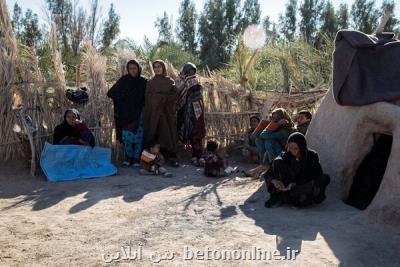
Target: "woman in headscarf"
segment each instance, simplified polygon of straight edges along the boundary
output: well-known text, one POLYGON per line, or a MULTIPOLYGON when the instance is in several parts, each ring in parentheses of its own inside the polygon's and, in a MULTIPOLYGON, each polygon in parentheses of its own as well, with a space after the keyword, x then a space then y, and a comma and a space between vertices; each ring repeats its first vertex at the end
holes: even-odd
POLYGON ((288 147, 287 151, 282 153, 279 157, 275 158, 272 165, 272 170, 265 175, 265 179, 270 196, 269 200, 265 202, 265 207, 270 208, 279 203, 290 204, 295 206, 302 207, 313 204, 320 204, 325 198, 325 190, 330 181, 329 176, 323 174, 322 168, 319 162, 318 153, 307 148, 307 143, 303 134, 297 132, 290 135, 288 142, 288 147))
POLYGON ((161 60, 156 60, 152 65, 155 75, 154 77, 147 82, 145 101, 144 121, 145 143, 150 142, 158 142, 161 147, 161 151, 164 157, 168 159, 172 166, 178 167, 179 165, 176 154, 177 150, 177 113, 176 109, 177 95, 177 90, 174 82, 171 78, 167 76, 166 64, 161 60))
POLYGON ((129 165, 140 166, 140 155, 142 151, 143 135, 143 112, 145 92, 147 80, 141 76, 141 65, 135 60, 130 60, 127 64, 127 69, 128 73, 120 78, 111 88, 107 93, 107 96, 113 100, 114 106, 114 113, 116 132, 116 137, 118 141, 123 143, 126 157, 126 161, 122 162, 123 166, 131 166, 129 165))
POLYGON ((203 90, 202 86, 196 76, 197 67, 192 63, 188 62, 183 66, 180 77, 175 81, 179 92, 177 107, 178 139, 183 144, 190 144, 192 149, 192 163, 196 166, 200 166, 205 164, 203 156, 203 140, 206 135, 204 112, 203 90))
POLYGON ((271 166, 271 164, 275 157, 279 156, 281 152, 285 149, 287 140, 290 134, 295 131, 294 124, 290 116, 286 110, 282 108, 277 109, 273 110, 269 118, 261 121, 252 135, 255 140, 255 144, 259 152, 261 165, 249 171, 248 171, 247 175, 255 177, 259 177, 262 173, 268 170, 271 166))
POLYGON ((55 127, 53 137, 53 144, 58 145, 70 144, 77 145, 89 145, 93 147, 95 146, 95 139, 93 135, 86 125, 80 120, 80 115, 77 109, 69 109, 65 111, 63 121, 61 124, 55 127))

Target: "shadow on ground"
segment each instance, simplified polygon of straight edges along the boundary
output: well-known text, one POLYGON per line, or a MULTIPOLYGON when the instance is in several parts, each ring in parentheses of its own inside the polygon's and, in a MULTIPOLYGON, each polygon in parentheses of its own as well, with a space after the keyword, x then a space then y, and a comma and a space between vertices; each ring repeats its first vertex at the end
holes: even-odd
POLYGON ((27 205, 31 205, 33 210, 43 210, 59 203, 65 199, 76 195, 83 194, 83 201, 71 207, 69 213, 77 213, 90 207, 103 200, 112 198, 121 197, 124 201, 129 203, 137 201, 141 199, 147 194, 165 189, 171 187, 177 189, 188 186, 201 187, 208 185, 211 186, 219 181, 202 176, 202 170, 186 165, 177 169, 170 169, 173 173, 179 170, 179 174, 171 178, 166 178, 158 176, 142 176, 138 174, 138 169, 129 168, 125 169, 119 169, 119 173, 115 176, 77 181, 55 182, 47 182, 43 174, 33 177, 29 176, 28 168, 10 165, 0 167, 0 199, 4 199, 20 197, 23 198, 2 210, 27 205))
POLYGON ((400 242, 400 231, 386 231, 384 226, 373 225, 361 212, 352 207, 346 205, 338 198, 334 196, 332 189, 328 191, 328 198, 320 205, 302 209, 298 209, 293 207, 283 206, 270 209, 264 208, 264 203, 268 195, 265 185, 262 186, 248 198, 240 208, 243 213, 254 220, 256 225, 262 228, 267 235, 276 235, 276 247, 281 253, 281 255, 286 255, 287 248, 296 249, 301 254, 302 246, 304 242, 317 240, 316 239, 319 234, 326 242, 340 262, 340 266, 382 266, 385 262, 387 267, 388 259, 392 258, 393 266, 400 266, 400 259, 397 255, 398 251, 397 247, 400 242))

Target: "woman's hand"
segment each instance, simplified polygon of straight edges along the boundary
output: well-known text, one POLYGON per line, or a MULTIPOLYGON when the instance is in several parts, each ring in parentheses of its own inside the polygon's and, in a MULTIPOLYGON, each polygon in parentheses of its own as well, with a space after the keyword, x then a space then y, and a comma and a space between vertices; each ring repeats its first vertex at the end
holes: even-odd
POLYGON ((285 126, 289 125, 289 121, 286 119, 282 119, 280 120, 279 120, 278 124, 280 125, 278 126, 282 126, 280 127, 285 126))
POLYGON ((285 188, 284 184, 280 181, 275 179, 272 179, 271 182, 275 187, 278 191, 280 191, 284 189, 285 188))
POLYGON ((295 183, 291 183, 287 186, 287 190, 291 190, 297 185, 295 183))
POLYGON ((85 141, 81 139, 79 139, 79 142, 84 145, 90 145, 89 142, 85 141))

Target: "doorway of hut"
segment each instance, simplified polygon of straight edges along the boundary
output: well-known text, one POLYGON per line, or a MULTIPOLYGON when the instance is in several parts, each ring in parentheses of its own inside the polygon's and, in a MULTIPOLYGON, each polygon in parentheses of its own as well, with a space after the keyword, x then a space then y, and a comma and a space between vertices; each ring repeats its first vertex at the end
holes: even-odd
POLYGON ((374 141, 371 150, 362 161, 355 174, 348 198, 345 201, 346 204, 353 206, 361 210, 366 209, 372 201, 379 188, 383 177, 385 173, 392 146, 393 138, 391 135, 383 134, 373 134, 374 141))

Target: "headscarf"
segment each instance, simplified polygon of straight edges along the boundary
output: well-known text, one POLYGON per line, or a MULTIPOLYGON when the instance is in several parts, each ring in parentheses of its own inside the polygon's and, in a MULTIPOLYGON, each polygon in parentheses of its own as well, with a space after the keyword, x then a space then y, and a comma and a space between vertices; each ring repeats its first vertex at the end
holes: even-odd
POLYGON ((80 120, 80 115, 77 109, 69 109, 65 111, 63 119, 63 122, 55 128, 53 138, 53 144, 59 144, 63 143, 63 139, 65 139, 65 137, 79 137, 80 133, 78 129, 68 124, 67 119, 66 121, 67 114, 71 112, 75 115, 78 120, 80 120))
POLYGON ((197 68, 195 64, 190 62, 187 62, 182 68, 182 73, 186 75, 190 70, 195 70, 193 71, 197 72, 197 68))
POLYGON ((301 158, 301 160, 306 160, 307 158, 307 151, 308 151, 306 138, 305 137, 302 133, 296 132, 290 135, 287 142, 288 144, 291 143, 296 143, 298 146, 300 150, 301 158))
POLYGON ((131 61, 130 59, 127 63, 126 68, 129 75, 130 75, 129 72, 129 65, 133 64, 137 66, 138 70, 138 72, 137 76, 134 77, 130 76, 133 78, 139 78, 141 76, 142 68, 138 62, 139 61, 137 61, 133 59, 131 61))
POLYGON ((308 149, 306 139, 303 134, 296 132, 289 136, 288 143, 296 143, 300 150, 301 158, 297 159, 292 155, 290 151, 287 151, 282 154, 283 161, 287 164, 286 166, 292 174, 293 181, 297 184, 302 184, 309 181, 314 177, 323 174, 323 172, 319 160, 317 152, 308 149))
POLYGON ((162 60, 158 59, 160 60, 157 60, 152 63, 152 65, 153 69, 156 63, 157 63, 161 65, 163 70, 163 71, 162 75, 165 76, 167 76, 167 70, 166 63, 162 60))
POLYGON ((278 122, 283 119, 287 120, 289 122, 288 125, 282 127, 287 128, 288 128, 292 130, 293 132, 294 128, 294 124, 292 119, 289 114, 285 109, 281 108, 277 108, 272 111, 272 115, 276 114, 278 118, 278 122))

